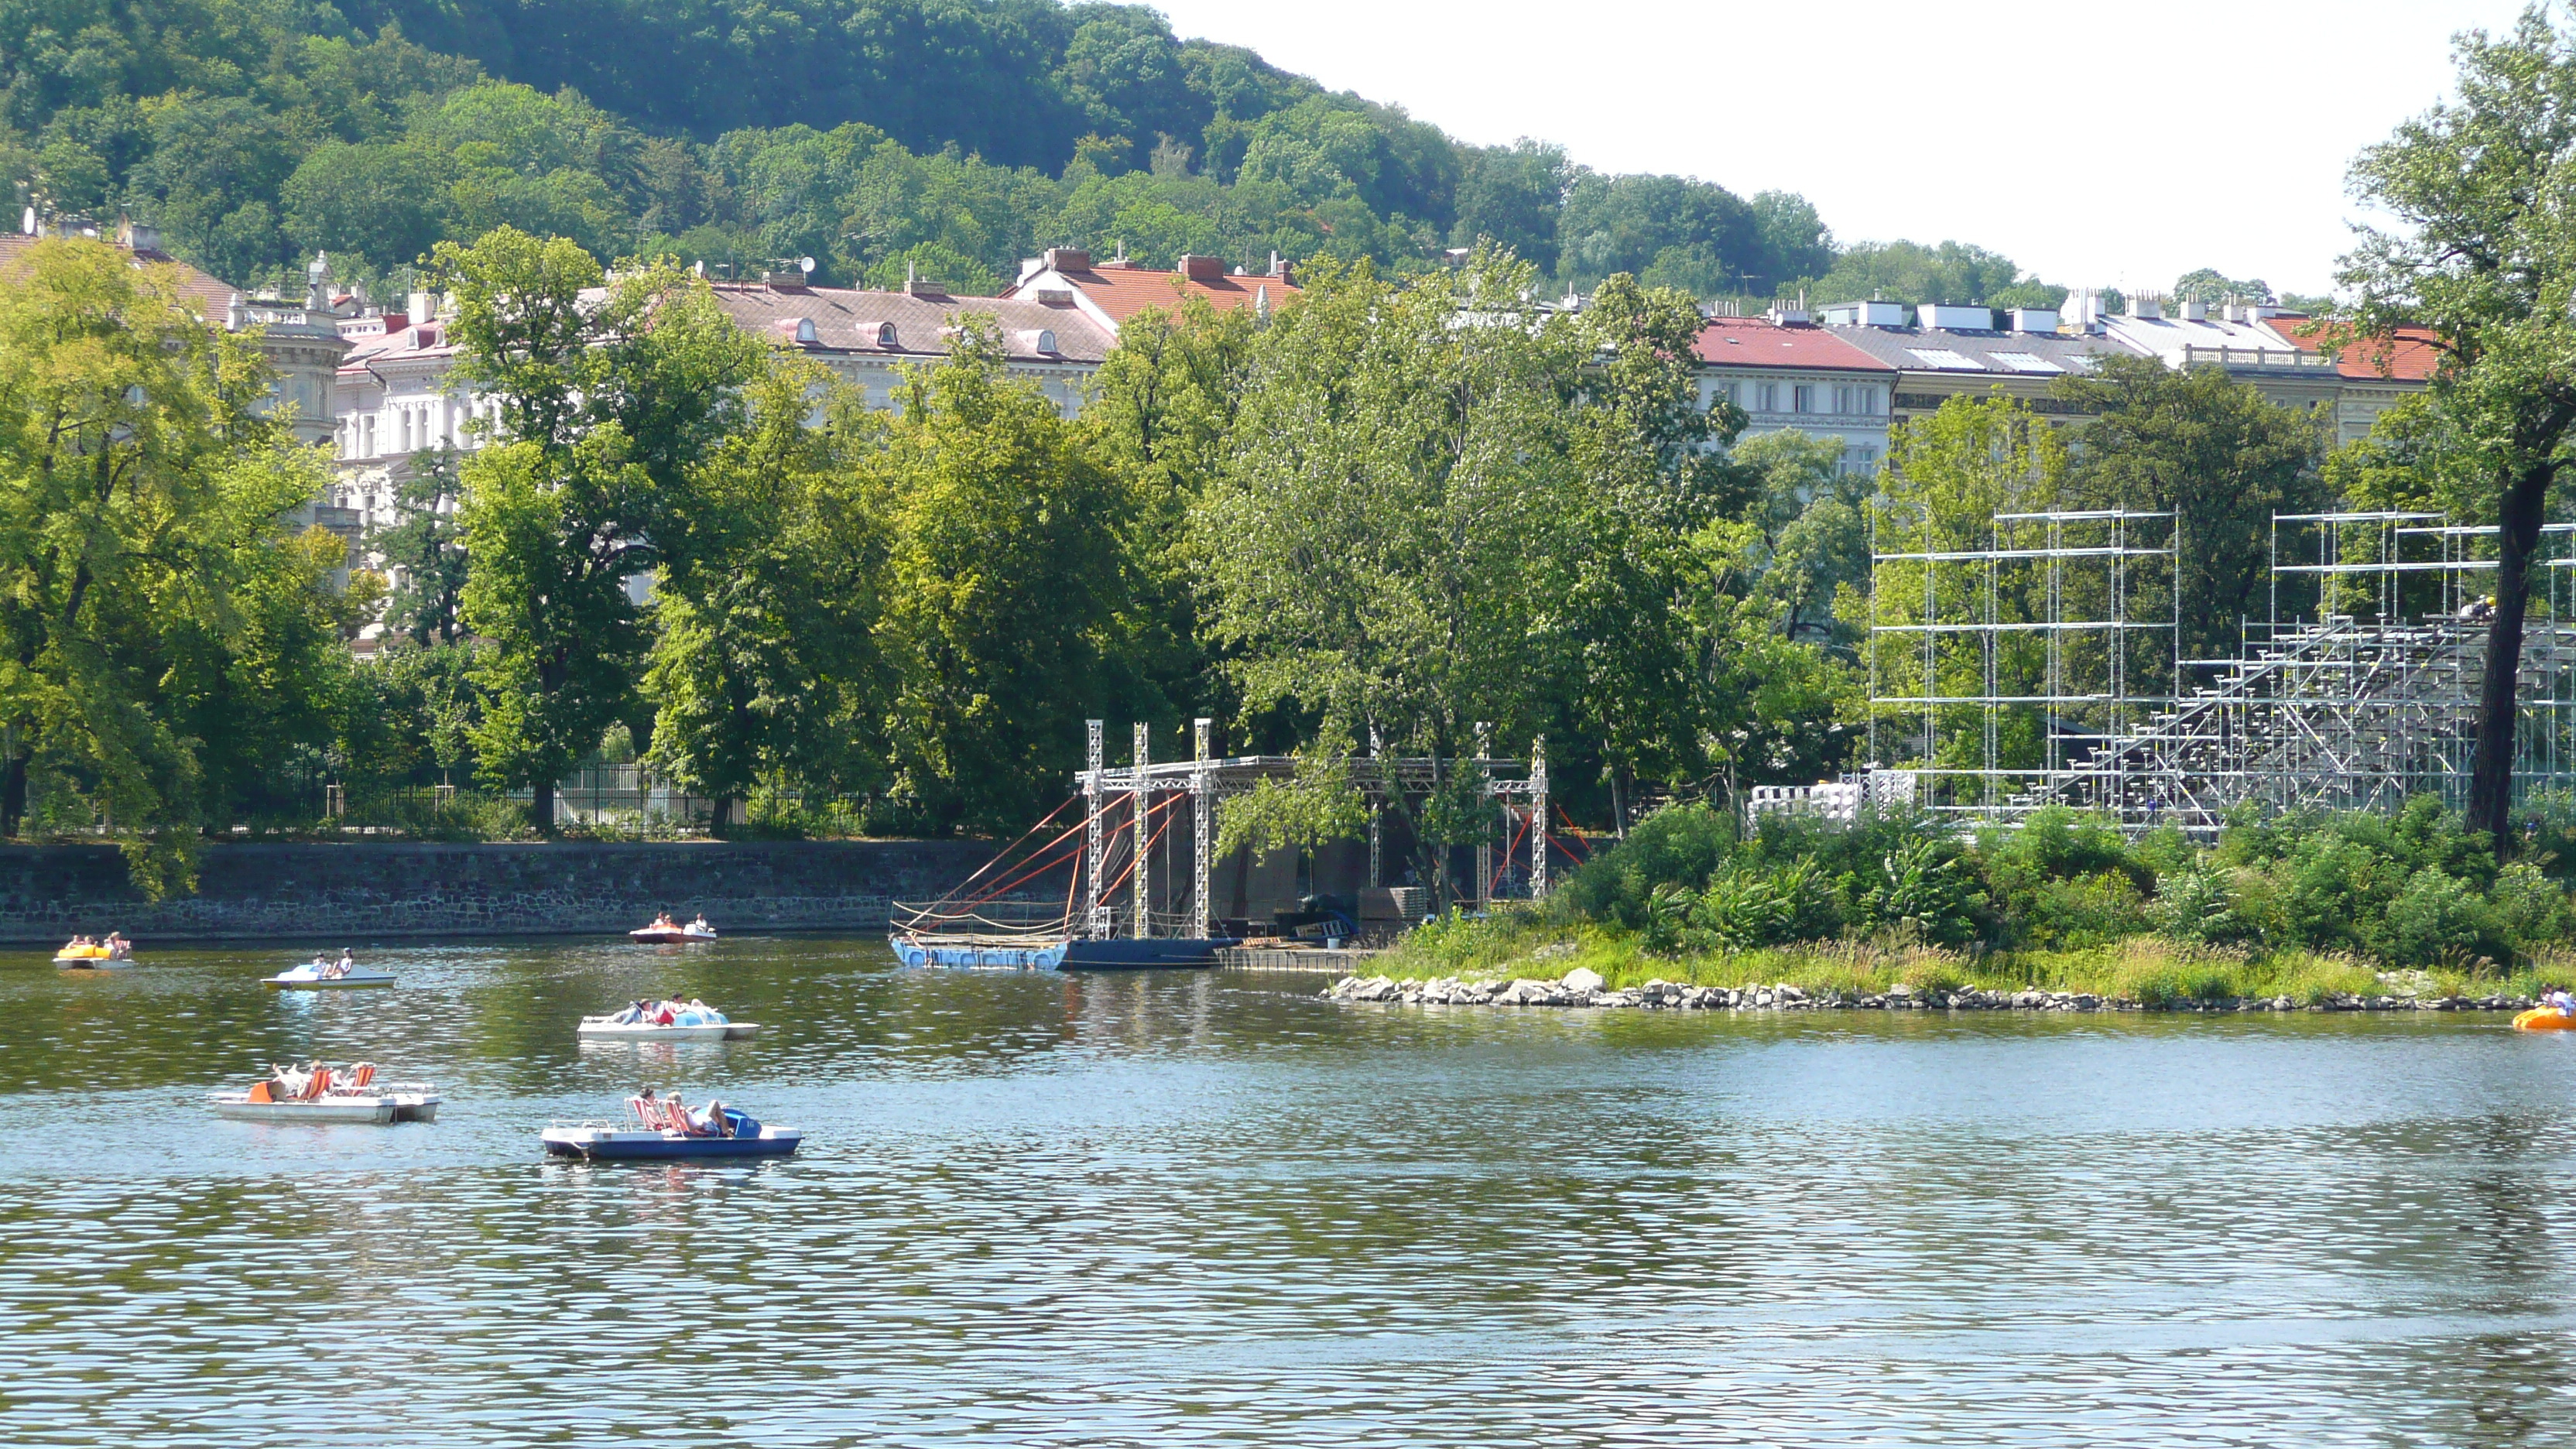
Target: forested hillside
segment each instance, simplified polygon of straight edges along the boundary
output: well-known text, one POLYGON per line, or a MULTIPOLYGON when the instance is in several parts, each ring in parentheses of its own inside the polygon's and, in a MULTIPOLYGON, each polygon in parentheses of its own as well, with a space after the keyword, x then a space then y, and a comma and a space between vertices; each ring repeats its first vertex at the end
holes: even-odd
POLYGON ((325 248, 358 275, 404 268, 440 239, 468 240, 501 223, 573 237, 601 256, 657 252, 741 267, 812 255, 824 281, 888 283, 913 266, 963 289, 996 287, 1041 246, 1073 243, 1161 264, 1186 250, 1248 262, 1333 255, 1411 271, 1483 236, 1509 245, 1558 283, 1584 287, 1622 270, 1706 296, 1783 294, 1830 273, 1823 290, 1875 288, 1913 300, 2024 302, 2032 284, 2005 257, 1952 243, 1837 250, 1814 207, 1788 192, 1745 197, 1697 179, 1593 173, 1544 143, 1469 147, 1389 106, 1327 91, 1240 48, 1177 38, 1150 8, 1037 0, 344 0, 51 0, 0 9, 0 163, 26 203, 157 223, 173 250, 236 282, 275 279, 301 254, 325 248))

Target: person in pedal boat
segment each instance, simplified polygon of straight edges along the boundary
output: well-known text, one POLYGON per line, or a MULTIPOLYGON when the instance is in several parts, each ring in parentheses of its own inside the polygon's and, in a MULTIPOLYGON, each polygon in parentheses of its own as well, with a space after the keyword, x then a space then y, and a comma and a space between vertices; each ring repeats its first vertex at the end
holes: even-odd
POLYGON ((112 930, 104 940, 103 944, 107 947, 111 959, 122 960, 131 958, 132 942, 118 931, 112 930))
POLYGON ((2570 993, 2564 989, 2558 989, 2543 993, 2540 1004, 2558 1011, 2561 1015, 2576 1016, 2576 997, 2571 997, 2570 993))

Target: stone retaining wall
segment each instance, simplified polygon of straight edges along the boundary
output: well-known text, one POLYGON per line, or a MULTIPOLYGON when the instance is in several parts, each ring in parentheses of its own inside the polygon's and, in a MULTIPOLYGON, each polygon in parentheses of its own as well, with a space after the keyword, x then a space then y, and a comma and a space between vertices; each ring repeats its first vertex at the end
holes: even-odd
POLYGON ((2523 996, 2441 997, 2419 995, 2332 995, 2310 1003, 2285 996, 2186 1000, 2151 1007, 2139 1001, 2080 993, 2021 991, 1916 992, 1901 986, 1882 994, 1812 994, 1792 984, 1724 989, 1650 980, 1644 986, 1607 990, 1598 974, 1580 968, 1561 980, 1397 980, 1383 976, 1343 978, 1321 993, 1330 1000, 1400 1004, 1655 1008, 1695 1010, 1812 1010, 1817 1009, 2091 1011, 2173 1010, 2186 1012, 2339 1011, 2521 1011, 2536 1004, 2523 996))
MULTIPOLYGON (((149 904, 131 887, 119 852, 106 846, 0 846, 0 940, 58 942, 76 932, 120 930, 140 941, 278 936, 368 939, 449 934, 594 933, 632 929, 666 908, 683 919, 703 911, 720 929, 882 930, 893 900, 926 901, 956 886, 994 856, 995 844, 980 841, 579 844, 215 844, 202 851, 196 895, 149 904)), ((1032 898, 1063 901, 1065 879, 1059 874, 1023 887, 1032 898)))

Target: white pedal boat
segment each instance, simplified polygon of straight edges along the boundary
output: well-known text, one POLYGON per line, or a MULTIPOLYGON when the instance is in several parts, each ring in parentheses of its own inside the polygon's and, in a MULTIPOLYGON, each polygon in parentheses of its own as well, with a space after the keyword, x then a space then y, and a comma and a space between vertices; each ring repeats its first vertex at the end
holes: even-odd
POLYGON ((749 1038, 759 1030, 759 1024, 684 1019, 668 1026, 645 1022, 621 1023, 608 1016, 583 1017, 576 1032, 581 1038, 592 1040, 647 1041, 706 1041, 749 1038))
POLYGON ((712 927, 695 922, 682 926, 665 926, 657 924, 630 931, 630 940, 644 944, 681 944, 713 942, 719 938, 712 927))
POLYGON ((353 967, 341 974, 331 974, 331 967, 318 963, 307 963, 263 980, 263 984, 273 989, 330 989, 391 986, 397 981, 393 973, 373 968, 353 967))
POLYGON ((57 955, 53 964, 66 971, 107 971, 128 969, 138 964, 133 958, 77 955, 57 955))
POLYGON ((345 1080, 324 1069, 324 1085, 318 1095, 311 1091, 312 1074, 283 1068, 273 1069, 272 1076, 246 1090, 214 1094, 210 1102, 218 1116, 242 1121, 371 1124, 434 1122, 441 1099, 433 1085, 376 1083, 372 1064, 359 1064, 345 1080))

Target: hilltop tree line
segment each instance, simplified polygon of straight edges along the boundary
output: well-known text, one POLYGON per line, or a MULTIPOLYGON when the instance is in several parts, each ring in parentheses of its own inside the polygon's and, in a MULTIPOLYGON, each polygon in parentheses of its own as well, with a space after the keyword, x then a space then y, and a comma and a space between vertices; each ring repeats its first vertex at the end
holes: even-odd
POLYGON ((1787 191, 1750 197, 1688 177, 1598 174, 1543 142, 1470 147, 1390 106, 1327 91, 1240 48, 1177 38, 1151 9, 1047 0, 722 0, 677 7, 626 0, 350 0, 339 7, 245 0, 70 0, 0 12, 0 165, 23 202, 109 220, 120 210, 160 227, 172 251, 237 284, 294 283, 291 262, 322 249, 343 260, 343 278, 407 275, 439 241, 468 242, 497 225, 575 239, 597 256, 664 255, 741 274, 811 256, 824 283, 892 285, 911 268, 968 292, 994 291, 1046 245, 1078 245, 1160 266, 1187 252, 1242 262, 1370 259, 1387 275, 1431 267, 1445 249, 1492 241, 1534 264, 1533 285, 1588 288, 1618 272, 1701 296, 1882 295, 1916 301, 2052 306, 2062 295, 1994 252, 1956 242, 1838 245, 1812 204, 1787 191))

